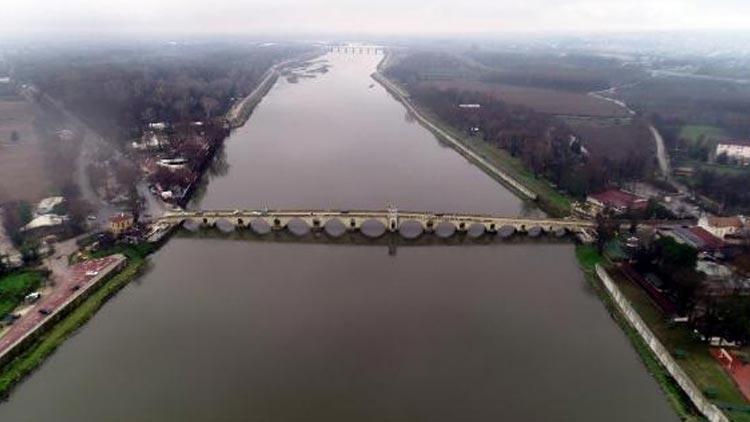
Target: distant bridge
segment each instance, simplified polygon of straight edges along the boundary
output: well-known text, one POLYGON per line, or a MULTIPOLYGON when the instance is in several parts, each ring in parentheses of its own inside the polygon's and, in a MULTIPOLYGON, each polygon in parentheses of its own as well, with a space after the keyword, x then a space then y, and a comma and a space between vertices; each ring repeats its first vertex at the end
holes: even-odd
POLYGON ((375 55, 384 54, 385 50, 385 47, 377 46, 351 46, 345 45, 337 46, 335 45, 326 47, 327 51, 331 53, 358 54, 371 54, 375 55))
POLYGON ((542 218, 512 217, 457 213, 442 213, 401 211, 392 208, 384 210, 360 210, 356 211, 336 210, 215 210, 170 212, 157 219, 157 223, 162 223, 171 225, 184 224, 193 227, 227 227, 231 229, 254 227, 258 224, 267 225, 272 230, 284 230, 291 224, 303 224, 312 229, 323 229, 333 225, 349 231, 360 231, 365 224, 380 226, 380 232, 397 232, 406 225, 417 226, 425 233, 432 233, 439 229, 451 235, 468 231, 493 234, 503 231, 505 233, 528 233, 532 235, 538 235, 542 233, 553 233, 559 236, 569 233, 578 234, 585 234, 595 229, 595 222, 586 220, 542 218))

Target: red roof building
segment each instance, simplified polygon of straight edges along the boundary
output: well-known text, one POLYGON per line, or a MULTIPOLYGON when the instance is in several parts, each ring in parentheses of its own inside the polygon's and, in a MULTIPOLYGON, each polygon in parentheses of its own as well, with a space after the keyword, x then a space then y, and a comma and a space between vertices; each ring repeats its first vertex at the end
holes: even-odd
POLYGON ((646 208, 648 201, 643 197, 617 189, 609 189, 598 193, 592 194, 587 197, 587 202, 600 210, 608 207, 618 213, 623 213, 632 210, 642 210, 646 208))

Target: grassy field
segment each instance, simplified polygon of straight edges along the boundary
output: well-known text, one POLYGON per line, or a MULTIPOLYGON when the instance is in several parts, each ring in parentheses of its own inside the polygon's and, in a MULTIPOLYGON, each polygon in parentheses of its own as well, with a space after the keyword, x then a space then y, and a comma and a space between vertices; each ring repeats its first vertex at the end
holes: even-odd
POLYGON ((646 159, 656 160, 656 149, 654 139, 645 122, 641 120, 635 119, 617 124, 610 121, 597 120, 593 119, 585 120, 578 119, 574 121, 566 120, 575 133, 582 139, 585 146, 594 156, 607 157, 613 160, 621 160, 632 154, 636 154, 646 159))
POLYGON ((425 84, 443 89, 451 89, 481 92, 488 94, 509 104, 522 105, 533 109, 541 113, 557 115, 587 116, 596 117, 630 117, 628 110, 614 103, 582 93, 524 86, 502 84, 460 79, 454 80, 425 82, 425 84))
POLYGON ((127 248, 120 251, 127 255, 129 259, 127 266, 120 272, 104 283, 99 289, 94 292, 69 314, 43 335, 27 350, 3 368, 0 374, 0 396, 6 396, 12 388, 16 384, 35 369, 60 345, 72 334, 95 314, 107 300, 115 294, 137 276, 146 263, 145 257, 140 250, 133 248, 127 248))
POLYGON ((718 127, 703 125, 686 125, 681 128, 680 133, 681 138, 695 142, 699 140, 702 136, 706 139, 720 140, 728 138, 724 130, 718 127))
POLYGON ((0 277, 0 320, 16 308, 23 300, 26 295, 36 290, 41 283, 43 278, 42 273, 35 271, 24 271, 20 272, 16 272, 0 277))

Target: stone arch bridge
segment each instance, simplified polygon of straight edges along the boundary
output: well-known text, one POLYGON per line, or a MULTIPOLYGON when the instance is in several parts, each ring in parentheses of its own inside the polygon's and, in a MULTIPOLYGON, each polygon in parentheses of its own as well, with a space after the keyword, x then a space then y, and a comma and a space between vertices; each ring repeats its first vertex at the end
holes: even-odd
POLYGON ((474 214, 401 211, 395 209, 350 211, 344 210, 267 210, 213 210, 169 212, 160 217, 156 222, 172 225, 188 223, 194 226, 212 227, 218 224, 235 228, 246 228, 259 221, 268 226, 273 230, 284 230, 293 222, 302 222, 312 229, 322 229, 330 224, 337 224, 349 231, 359 231, 367 222, 374 222, 383 226, 383 231, 396 232, 405 224, 418 225, 424 233, 432 233, 440 227, 447 227, 450 234, 479 230, 485 233, 494 234, 500 231, 514 233, 526 233, 538 235, 544 232, 562 235, 569 233, 586 235, 595 229, 595 222, 586 220, 518 217, 508 217, 474 214))

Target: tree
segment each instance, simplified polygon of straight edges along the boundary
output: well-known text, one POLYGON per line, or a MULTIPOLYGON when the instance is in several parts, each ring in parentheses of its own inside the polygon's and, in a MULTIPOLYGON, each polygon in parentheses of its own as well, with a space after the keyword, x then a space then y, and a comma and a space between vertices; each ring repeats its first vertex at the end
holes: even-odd
POLYGON ((666 273, 672 273, 685 270, 692 270, 696 267, 698 251, 691 246, 679 243, 671 237, 666 236, 660 238, 656 243, 657 254, 659 258, 659 265, 664 269, 666 273))
POLYGON ((605 209, 596 216, 596 231, 597 237, 596 242, 596 246, 599 253, 603 252, 606 245, 610 240, 614 239, 617 233, 618 225, 616 220, 612 218, 610 210, 605 209))
POLYGON ((200 99, 201 105, 203 109, 206 121, 213 117, 213 112, 218 109, 220 105, 219 101, 212 97, 205 96, 200 99))

